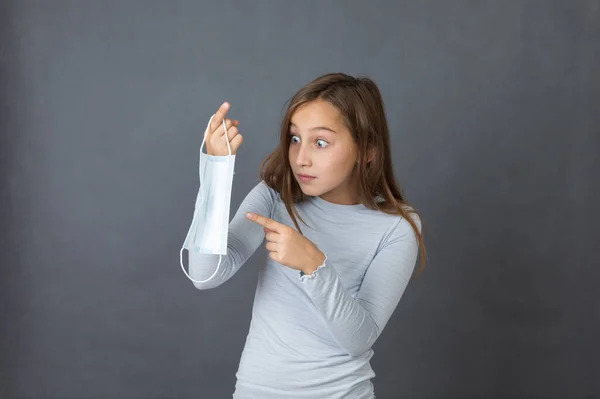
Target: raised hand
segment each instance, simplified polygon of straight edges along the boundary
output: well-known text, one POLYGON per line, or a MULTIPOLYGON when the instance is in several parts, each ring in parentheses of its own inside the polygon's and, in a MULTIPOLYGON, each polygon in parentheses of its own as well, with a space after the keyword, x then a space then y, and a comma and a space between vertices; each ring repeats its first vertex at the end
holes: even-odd
POLYGON ((263 226, 268 241, 265 248, 270 251, 269 256, 274 260, 285 266, 302 271, 306 274, 310 274, 318 268, 325 260, 325 255, 315 244, 292 228, 286 225, 277 222, 269 218, 253 213, 247 213, 247 218, 254 222, 263 226))
POLYGON ((231 149, 231 155, 235 154, 243 141, 243 136, 238 132, 239 121, 226 118, 226 115, 230 108, 230 103, 224 102, 213 117, 211 122, 205 134, 205 140, 207 155, 220 156, 230 155, 227 143, 227 138, 229 141, 229 145, 231 149), (227 130, 227 134, 226 136, 223 124, 224 119, 227 130))

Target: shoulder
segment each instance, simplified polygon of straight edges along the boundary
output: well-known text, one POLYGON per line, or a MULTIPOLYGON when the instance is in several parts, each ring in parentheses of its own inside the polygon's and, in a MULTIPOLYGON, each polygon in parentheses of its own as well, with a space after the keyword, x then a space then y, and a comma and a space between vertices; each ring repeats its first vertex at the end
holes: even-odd
POLYGON ((257 189, 267 194, 274 199, 279 199, 280 197, 280 193, 276 190, 268 185, 264 180, 260 180, 258 184, 256 185, 257 189))
POLYGON ((262 181, 260 181, 254 185, 246 195, 241 204, 239 209, 243 212, 253 212, 264 216, 271 217, 273 211, 277 206, 277 202, 279 201, 279 197, 278 193, 267 185, 262 181))
POLYGON ((264 201, 271 203, 273 203, 280 200, 280 196, 279 192, 267 185, 267 184, 264 180, 260 180, 252 189, 249 194, 249 196, 257 200, 264 201))
MULTIPOLYGON (((404 208, 411 220, 415 223, 420 233, 422 230, 422 222, 420 217, 416 211, 411 207, 405 204, 404 208)), ((412 226, 406 217, 401 216, 401 221, 400 219, 399 225, 402 225, 401 229, 405 229, 408 228, 412 231, 412 226)))
MULTIPOLYGON (((417 235, 412 225, 406 217, 401 215, 385 215, 390 219, 391 223, 389 225, 387 233, 382 241, 382 246, 385 246, 402 243, 418 244, 418 240, 417 235)), ((420 234, 422 230, 422 224, 421 219, 417 213, 412 208, 405 206, 404 208, 407 212, 409 217, 414 222, 420 234)))

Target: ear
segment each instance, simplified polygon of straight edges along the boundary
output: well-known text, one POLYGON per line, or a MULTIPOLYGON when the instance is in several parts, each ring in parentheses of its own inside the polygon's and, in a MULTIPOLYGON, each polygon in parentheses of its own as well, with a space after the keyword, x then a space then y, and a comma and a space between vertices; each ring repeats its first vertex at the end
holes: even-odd
MULTIPOLYGON (((369 164, 374 158, 376 154, 376 149, 373 147, 371 147, 368 151, 367 155, 367 159, 366 164, 369 164)), ((356 162, 357 166, 359 163, 358 159, 356 162)))
POLYGON ((367 164, 371 162, 374 158, 376 153, 376 149, 373 147, 371 147, 368 152, 368 155, 367 164))

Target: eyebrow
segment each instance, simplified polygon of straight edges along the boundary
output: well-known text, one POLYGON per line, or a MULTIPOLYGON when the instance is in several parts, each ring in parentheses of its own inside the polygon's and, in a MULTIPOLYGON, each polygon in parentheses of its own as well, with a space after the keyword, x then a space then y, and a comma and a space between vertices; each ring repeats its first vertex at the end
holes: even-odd
MULTIPOLYGON (((309 129, 309 131, 313 131, 324 130, 329 131, 333 133, 337 133, 336 131, 328 127, 324 126, 317 126, 309 129)), ((294 123, 290 123, 290 127, 297 127, 294 123)))

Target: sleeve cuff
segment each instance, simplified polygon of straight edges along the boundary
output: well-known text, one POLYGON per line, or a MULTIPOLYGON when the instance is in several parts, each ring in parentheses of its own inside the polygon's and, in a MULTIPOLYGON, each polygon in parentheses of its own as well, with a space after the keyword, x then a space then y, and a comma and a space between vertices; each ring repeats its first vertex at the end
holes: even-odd
POLYGON ((310 274, 306 274, 302 271, 300 271, 300 281, 304 281, 316 278, 317 275, 320 274, 321 270, 328 267, 327 260, 327 256, 325 253, 325 259, 322 264, 318 266, 316 270, 315 270, 310 274))

